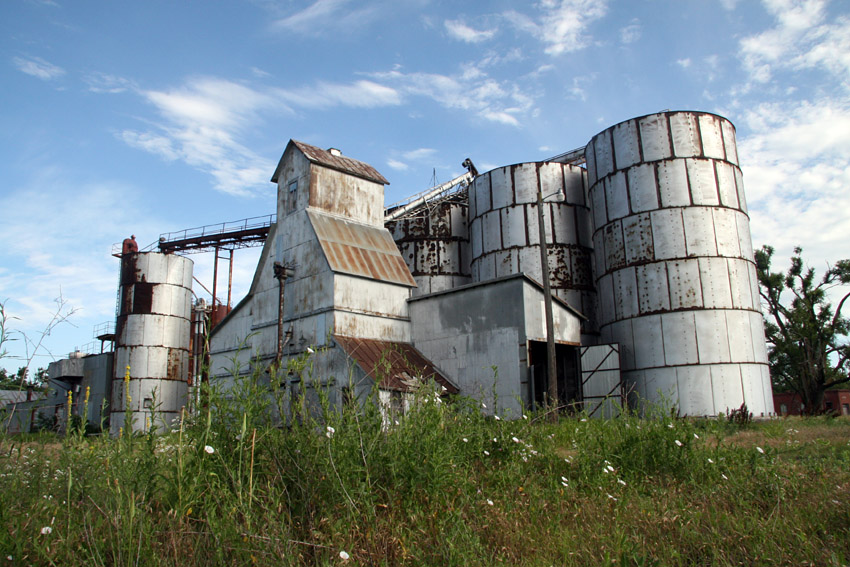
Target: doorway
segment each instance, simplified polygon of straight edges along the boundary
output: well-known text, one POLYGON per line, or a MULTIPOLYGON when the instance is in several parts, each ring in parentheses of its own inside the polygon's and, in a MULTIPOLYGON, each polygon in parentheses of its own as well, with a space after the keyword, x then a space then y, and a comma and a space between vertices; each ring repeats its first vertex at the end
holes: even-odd
MULTIPOLYGON (((579 365, 579 348, 571 345, 555 344, 556 371, 557 375, 558 406, 569 411, 580 409, 580 402, 582 401, 581 380, 579 365)), ((549 386, 549 380, 547 368, 547 343, 542 341, 528 341, 529 366, 531 373, 529 398, 532 409, 544 407, 549 386)))

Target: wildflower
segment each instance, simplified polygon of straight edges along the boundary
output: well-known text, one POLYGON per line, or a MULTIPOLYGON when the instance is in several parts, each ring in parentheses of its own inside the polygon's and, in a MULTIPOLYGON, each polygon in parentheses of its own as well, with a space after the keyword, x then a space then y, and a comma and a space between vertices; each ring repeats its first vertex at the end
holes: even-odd
POLYGON ((568 483, 564 481, 561 481, 561 483, 564 487, 568 487, 568 483))
POLYGON ((327 426, 326 429, 326 435, 328 438, 332 438, 335 432, 335 430, 333 427, 329 426, 327 426))
POLYGON ((490 455, 489 451, 485 450, 483 451, 484 455, 488 456, 490 455))
POLYGON ((524 415, 523 413, 522 418, 526 420, 528 419, 528 416, 525 414, 524 415))
POLYGON ((500 421, 500 417, 499 416, 494 414, 494 418, 496 421, 500 421))
POLYGON ((569 482, 568 481, 568 479, 566 477, 562 476, 561 479, 563 483, 569 482))
POLYGON ((626 486, 627 483, 621 479, 617 479, 617 482, 622 485, 625 486, 626 486))
POLYGON ((710 458, 707 459, 708 463, 713 464, 714 464, 714 460, 710 458))
POLYGON ((674 427, 672 423, 671 424, 667 424, 667 427, 671 429, 674 427))
POLYGON ((610 473, 609 472, 607 468, 605 467, 603 467, 602 472, 606 474, 610 473))
POLYGON ((482 401, 481 405, 483 409, 487 409, 486 403, 485 405, 482 401))
POLYGON ((520 441, 517 437, 513 436, 515 437, 512 437, 512 441, 516 443, 519 443, 520 441))
POLYGON ((616 501, 617 501, 617 498, 611 495, 606 493, 606 496, 610 499, 616 501))
POLYGON ((496 441, 497 443, 497 439, 495 436, 493 439, 494 444, 496 441))
POLYGON ((673 442, 678 446, 681 447, 683 446, 682 442, 677 439, 673 442))
POLYGON ((462 439, 464 443, 467 443, 468 442, 468 438, 463 437, 465 438, 462 439))
POLYGON ((343 561, 347 561, 350 559, 350 555, 345 551, 343 550, 339 552, 339 556, 343 561))
POLYGON ((48 526, 44 526, 46 527, 42 527, 40 531, 41 535, 48 535, 52 533, 52 527, 48 526))
POLYGON ((728 480, 728 478, 725 474, 721 474, 721 476, 724 480, 728 480))
POLYGON ((491 499, 487 499, 486 501, 489 506, 493 506, 494 504, 492 500, 491 499))
POLYGON ((579 421, 583 422, 587 422, 587 419, 585 418, 583 418, 579 421))
POLYGON ((699 437, 695 432, 693 435, 695 439, 699 439, 699 437))
POLYGON ((614 472, 615 469, 610 465, 607 465, 607 470, 611 472, 614 472))
POLYGON ((204 451, 209 454, 213 454, 215 451, 215 450, 212 446, 208 445, 207 444, 204 448, 204 451))
POLYGON ((7 558, 8 561, 13 561, 13 557, 12 555, 8 555, 7 558))
POLYGON ((757 446, 756 449, 760 454, 764 454, 764 450, 761 447, 757 446))

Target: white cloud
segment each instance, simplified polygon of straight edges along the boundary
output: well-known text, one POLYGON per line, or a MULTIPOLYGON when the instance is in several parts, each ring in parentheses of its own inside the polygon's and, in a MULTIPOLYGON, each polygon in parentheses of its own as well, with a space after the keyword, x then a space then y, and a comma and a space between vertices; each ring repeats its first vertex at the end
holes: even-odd
POLYGON ((764 0, 765 7, 776 20, 775 27, 756 35, 745 37, 740 43, 742 61, 751 81, 758 83, 765 83, 771 80, 777 69, 798 70, 820 68, 826 70, 847 86, 847 76, 850 72, 850 18, 843 16, 836 18, 831 22, 826 21, 826 2, 822 0, 764 0))
POLYGON ((474 29, 459 20, 447 20, 444 24, 447 31, 452 38, 469 43, 477 43, 489 40, 495 35, 496 29, 480 30, 474 29))
POLYGON ((119 138, 126 143, 131 146, 160 156, 167 161, 174 161, 180 157, 179 152, 175 149, 171 138, 165 136, 161 136, 148 132, 138 132, 126 130, 119 133, 119 138))
POLYGON ((98 72, 88 75, 84 80, 89 86, 89 91, 97 93, 116 94, 131 90, 138 90, 136 85, 132 80, 122 77, 98 72))
POLYGON ((683 59, 678 59, 676 62, 679 66, 685 69, 689 68, 692 64, 692 60, 689 58, 681 58, 683 59))
POLYGON ((432 148, 419 148, 417 149, 408 151, 403 154, 404 158, 410 161, 420 161, 424 160, 429 159, 436 154, 437 150, 432 148))
POLYGON ((744 125, 752 132, 739 141, 739 152, 752 221, 754 245, 770 244, 776 248, 781 262, 789 257, 794 246, 803 244, 806 260, 819 268, 827 261, 833 261, 848 256, 846 242, 850 229, 850 217, 844 212, 850 210, 850 159, 846 151, 850 144, 850 102, 826 99, 815 102, 785 103, 768 103, 757 105, 744 114, 744 125))
POLYGON ((591 23, 603 17, 607 12, 607 2, 603 0, 542 0, 537 6, 542 12, 537 20, 515 11, 504 12, 503 16, 518 29, 531 34, 543 43, 547 54, 556 55, 578 51, 588 46, 592 39, 585 34, 591 23))
POLYGON ((307 35, 319 35, 328 30, 341 30, 350 31, 359 29, 372 20, 379 13, 378 6, 372 5, 352 10, 344 9, 350 4, 350 0, 317 0, 306 8, 288 16, 275 21, 273 27, 282 30, 307 35))
POLYGON ((720 0, 720 3, 724 10, 731 11, 735 10, 738 0, 720 0))
POLYGON ((306 108, 325 108, 339 106, 343 106, 359 108, 370 108, 386 106, 394 106, 401 103, 401 95, 393 88, 366 80, 360 80, 350 84, 330 83, 320 82, 313 86, 296 89, 277 89, 273 91, 275 97, 294 105, 306 108))
POLYGON ((16 57, 12 57, 12 61, 16 68, 24 73, 38 78, 44 80, 52 80, 66 74, 65 70, 38 57, 16 57))
POLYGON ((639 20, 633 19, 630 24, 620 29, 620 41, 624 44, 630 44, 640 40, 642 33, 642 27, 639 20))
POLYGON ((409 166, 405 163, 391 158, 387 160, 387 165, 391 168, 395 170, 401 171, 405 171, 409 169, 409 166))

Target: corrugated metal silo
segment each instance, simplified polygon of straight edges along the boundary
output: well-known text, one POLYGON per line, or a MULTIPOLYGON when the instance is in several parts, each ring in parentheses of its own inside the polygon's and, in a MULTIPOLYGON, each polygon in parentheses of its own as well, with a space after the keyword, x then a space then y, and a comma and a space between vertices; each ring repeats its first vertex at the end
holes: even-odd
POLYGON ((466 203, 446 200, 432 205, 424 205, 410 214, 389 222, 385 225, 390 231, 418 287, 412 290, 414 296, 447 290, 472 282, 469 271, 470 255, 466 203))
MULTIPOLYGON (((541 275, 537 205, 537 192, 539 187, 544 197, 544 223, 549 256, 550 282, 553 293, 590 318, 581 331, 586 335, 594 332, 595 296, 592 273, 591 213, 586 200, 586 174, 584 169, 574 165, 551 162, 531 162, 501 167, 477 176, 469 189, 470 242, 472 250, 472 279, 476 282, 523 272, 541 282, 541 275)), ((595 337, 584 336, 583 342, 595 342, 595 337)))
POLYGON ((133 253, 122 256, 118 314, 116 328, 116 348, 113 380, 110 429, 114 436, 121 428, 139 431, 153 425, 160 430, 169 426, 180 414, 187 401, 189 363, 192 271, 194 263, 185 257, 155 253, 133 253), (129 385, 130 401, 129 406, 133 413, 132 427, 125 423, 125 372, 129 365, 129 385))
POLYGON ((771 413, 773 408, 764 333, 747 211, 736 147, 734 126, 721 116, 694 112, 666 112, 633 119, 616 125, 595 136, 586 148, 590 201, 594 222, 593 236, 602 341, 620 342, 623 376, 643 399, 651 401, 669 400, 687 415, 714 415, 737 408, 744 402, 755 415, 771 413))

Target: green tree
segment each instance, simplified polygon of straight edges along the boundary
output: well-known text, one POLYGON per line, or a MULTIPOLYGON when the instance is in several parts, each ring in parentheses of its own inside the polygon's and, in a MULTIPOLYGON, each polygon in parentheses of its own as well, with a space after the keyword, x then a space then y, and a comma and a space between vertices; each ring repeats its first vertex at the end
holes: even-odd
POLYGON ((833 266, 829 266, 821 278, 817 279, 813 268, 804 266, 801 248, 796 247, 787 273, 771 272, 771 262, 774 252, 772 247, 764 246, 755 253, 760 293, 765 309, 766 336, 769 347, 769 360, 774 387, 779 391, 791 391, 799 394, 808 414, 820 412, 825 389, 850 381, 847 368, 850 346, 847 340, 850 321, 841 313, 850 292, 842 296, 834 311, 828 297, 828 291, 850 284, 850 260, 840 260, 833 266))

